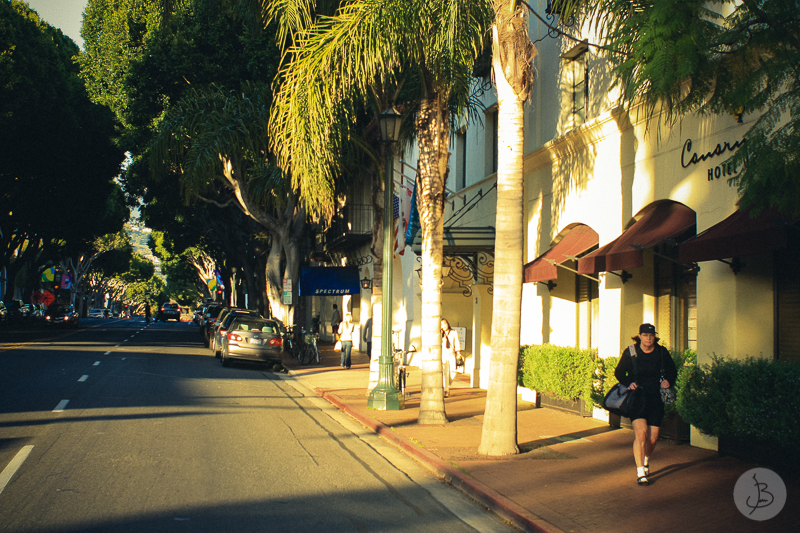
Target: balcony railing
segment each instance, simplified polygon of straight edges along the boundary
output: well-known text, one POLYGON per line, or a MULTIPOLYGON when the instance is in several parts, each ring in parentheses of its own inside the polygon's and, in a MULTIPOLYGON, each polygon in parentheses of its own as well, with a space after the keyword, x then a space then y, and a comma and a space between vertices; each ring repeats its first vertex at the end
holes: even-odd
POLYGON ((360 245, 372 239, 373 207, 368 204, 353 204, 344 206, 335 216, 326 234, 326 251, 338 250, 360 245))

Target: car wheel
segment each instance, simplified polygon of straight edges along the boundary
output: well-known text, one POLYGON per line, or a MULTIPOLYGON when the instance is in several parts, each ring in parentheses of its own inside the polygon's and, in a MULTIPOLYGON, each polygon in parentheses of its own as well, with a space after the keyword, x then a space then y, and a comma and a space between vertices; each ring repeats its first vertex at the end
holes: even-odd
POLYGON ((230 362, 228 357, 226 357, 226 355, 224 351, 221 354, 221 363, 223 367, 228 367, 230 366, 230 362))

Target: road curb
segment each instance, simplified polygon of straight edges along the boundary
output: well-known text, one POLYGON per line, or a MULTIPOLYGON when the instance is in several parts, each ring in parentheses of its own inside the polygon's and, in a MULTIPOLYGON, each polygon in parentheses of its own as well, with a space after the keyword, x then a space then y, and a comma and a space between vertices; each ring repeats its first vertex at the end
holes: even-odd
POLYGON ((525 509, 459 469, 449 464, 433 453, 420 446, 378 421, 367 416, 343 402, 336 394, 320 389, 315 389, 317 394, 354 418, 375 433, 385 438, 405 452, 421 461, 446 481, 488 508, 497 515, 525 531, 535 533, 563 533, 563 531, 525 509))

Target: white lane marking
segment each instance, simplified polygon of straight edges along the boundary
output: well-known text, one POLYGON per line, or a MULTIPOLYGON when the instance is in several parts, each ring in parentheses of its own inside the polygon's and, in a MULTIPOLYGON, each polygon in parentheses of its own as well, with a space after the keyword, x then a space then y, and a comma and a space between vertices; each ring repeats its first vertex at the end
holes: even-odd
POLYGON ((133 336, 132 334, 130 338, 133 338, 137 335, 134 334, 133 336))
POLYGON ((108 351, 103 354, 107 356, 110 355, 111 355, 112 352, 110 351, 108 351))
POLYGON ((87 375, 82 375, 81 378, 78 379, 78 382, 84 382, 90 377, 87 375))
POLYGON ((92 365, 95 366, 99 366, 101 363, 101 361, 97 361, 92 365))
POLYGON ((128 342, 129 339, 124 339, 123 343, 124 342, 128 342))
POLYGON ((56 413, 64 411, 66 406, 69 402, 68 398, 63 400, 61 400, 61 401, 52 412, 56 413))
POLYGON ((119 344, 114 347, 120 347, 120 344, 119 344))
POLYGON ((34 445, 26 445, 19 451, 5 469, 0 474, 0 493, 2 493, 4 489, 13 476, 21 466, 28 456, 34 447, 34 445))
POLYGON ((125 361, 126 359, 126 357, 122 357, 122 359, 120 360, 125 361))

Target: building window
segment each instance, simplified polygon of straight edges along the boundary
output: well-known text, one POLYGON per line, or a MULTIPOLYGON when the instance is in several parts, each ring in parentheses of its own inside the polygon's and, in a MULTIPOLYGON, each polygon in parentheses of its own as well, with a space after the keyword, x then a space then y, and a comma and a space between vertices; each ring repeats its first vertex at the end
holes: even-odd
POLYGON ((576 275, 576 298, 578 305, 578 347, 581 349, 597 348, 598 344, 599 320, 599 287, 598 283, 584 276, 576 275))
POLYGON ((775 305, 776 341, 775 354, 777 359, 788 361, 800 361, 800 246, 795 245, 784 251, 777 253, 775 257, 775 305))
POLYGON ((688 349, 697 350, 697 311, 696 272, 684 270, 682 266, 673 261, 668 260, 662 257, 656 257, 655 261, 656 321, 656 329, 662 345, 670 349, 681 351, 688 349))
POLYGON ((455 158, 456 162, 455 181, 455 190, 458 191, 466 187, 466 130, 460 130, 455 135, 455 158))
POLYGON ((589 81, 589 76, 586 58, 587 54, 583 53, 574 60, 570 61, 571 91, 571 109, 573 126, 577 126, 586 122, 587 116, 588 89, 589 81))
POLYGON ((485 128, 486 136, 485 151, 486 155, 485 160, 485 175, 488 176, 497 172, 498 160, 498 110, 496 106, 487 111, 485 115, 485 128))
POLYGON ((585 123, 588 117, 587 108, 589 100, 589 91, 588 50, 588 41, 582 41, 560 56, 565 61, 563 70, 562 83, 562 88, 565 92, 564 110, 569 113, 568 126, 573 128, 585 123))

